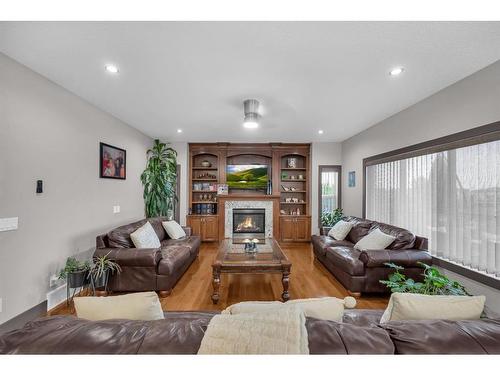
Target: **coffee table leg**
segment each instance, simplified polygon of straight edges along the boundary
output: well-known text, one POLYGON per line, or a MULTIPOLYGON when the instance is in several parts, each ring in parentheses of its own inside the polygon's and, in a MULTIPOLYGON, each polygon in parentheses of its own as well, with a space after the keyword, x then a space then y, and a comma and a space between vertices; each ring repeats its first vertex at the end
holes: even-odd
POLYGON ((213 303, 217 304, 219 300, 220 278, 220 270, 216 268, 213 268, 213 279, 212 283, 213 289, 213 293, 211 298, 213 303))
POLYGON ((290 296, 289 295, 288 288, 289 290, 289 280, 290 270, 284 270, 282 276, 282 281, 283 289, 282 298, 284 302, 288 301, 290 296))

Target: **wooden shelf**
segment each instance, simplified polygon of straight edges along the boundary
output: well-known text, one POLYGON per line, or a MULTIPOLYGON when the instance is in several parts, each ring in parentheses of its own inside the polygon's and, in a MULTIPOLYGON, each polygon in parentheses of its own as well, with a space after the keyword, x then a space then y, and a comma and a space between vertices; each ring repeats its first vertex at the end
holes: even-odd
POLYGON ((192 204, 216 204, 219 202, 207 201, 193 201, 192 204))
POLYGON ((216 167, 194 167, 191 169, 196 170, 206 170, 215 171, 219 169, 216 167))
POLYGON ((281 193, 305 193, 308 191, 302 190, 298 190, 294 191, 281 191, 281 193))
POLYGON ((203 178, 193 178, 192 181, 199 181, 212 182, 216 182, 217 184, 218 180, 217 179, 203 178))
POLYGON ((213 193, 217 194, 217 190, 192 190, 193 193, 213 193))
POLYGON ((283 201, 279 202, 282 204, 297 205, 304 205, 307 203, 305 202, 281 202, 283 201))
POLYGON ((299 171, 304 171, 307 169, 305 168, 281 168, 281 170, 288 171, 298 170, 299 171))
POLYGON ((306 182, 306 181, 305 177, 304 179, 281 179, 281 182, 306 182))

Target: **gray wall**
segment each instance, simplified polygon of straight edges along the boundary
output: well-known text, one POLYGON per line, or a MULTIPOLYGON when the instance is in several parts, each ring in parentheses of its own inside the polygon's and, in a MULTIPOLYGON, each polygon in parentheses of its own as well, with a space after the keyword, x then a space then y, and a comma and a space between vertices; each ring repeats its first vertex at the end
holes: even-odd
POLYGON ((358 134, 342 142, 343 187, 342 195, 343 206, 345 214, 361 216, 362 212, 362 162, 364 158, 403 147, 483 125, 500 120, 500 62, 496 62, 482 70, 452 85, 358 134), (356 171, 356 187, 347 187, 347 171, 356 171))
MULTIPOLYGON (((362 216, 362 188, 362 164, 363 158, 458 132, 500 120, 500 62, 496 62, 482 70, 450 86, 401 112, 350 138, 342 143, 342 157, 343 179, 342 201, 345 214, 362 216), (356 171, 356 187, 347 187, 347 171, 356 171)), ((462 277, 453 277, 464 283, 467 288, 475 294, 483 294, 487 296, 487 304, 490 310, 500 314, 500 291, 485 286, 462 277)))
POLYGON ((94 247, 96 235, 123 223, 142 218, 144 210, 141 185, 139 176, 145 165, 147 149, 152 143, 150 138, 0 53, 0 218, 19 216, 19 227, 18 231, 0 232, 0 296, 3 300, 3 310, 0 314, 0 324, 45 300, 49 285, 49 277, 63 265, 67 256, 88 251, 94 247), (98 178, 99 154, 99 141, 127 149, 127 179, 123 181, 98 178), (35 183, 38 178, 44 180, 44 193, 40 195, 35 194, 35 183), (121 205, 121 214, 112 214, 112 205, 121 205))

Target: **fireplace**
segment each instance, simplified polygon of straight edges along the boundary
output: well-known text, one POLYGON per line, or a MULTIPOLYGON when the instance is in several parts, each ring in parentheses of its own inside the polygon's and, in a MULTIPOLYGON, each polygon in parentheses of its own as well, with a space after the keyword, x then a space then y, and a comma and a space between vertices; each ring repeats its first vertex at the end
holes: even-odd
POLYGON ((249 239, 257 238, 261 239, 265 238, 265 209, 257 208, 233 208, 233 238, 251 238, 249 239))

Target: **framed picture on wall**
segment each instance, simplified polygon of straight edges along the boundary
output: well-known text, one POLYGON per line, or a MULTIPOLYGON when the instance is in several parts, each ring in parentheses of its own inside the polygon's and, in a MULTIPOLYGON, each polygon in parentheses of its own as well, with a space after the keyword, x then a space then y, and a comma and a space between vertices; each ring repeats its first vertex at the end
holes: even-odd
POLYGON ((351 171, 349 172, 348 173, 348 187, 355 187, 355 171, 351 171))
POLYGON ((122 180, 126 179, 126 150, 100 142, 100 178, 122 179, 122 180))

